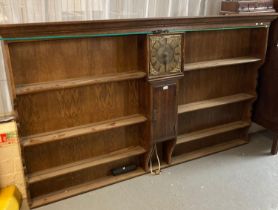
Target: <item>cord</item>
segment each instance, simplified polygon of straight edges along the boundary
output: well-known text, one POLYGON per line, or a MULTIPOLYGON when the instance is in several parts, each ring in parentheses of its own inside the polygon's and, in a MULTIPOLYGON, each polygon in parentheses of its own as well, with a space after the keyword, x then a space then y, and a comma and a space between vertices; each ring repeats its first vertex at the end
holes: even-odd
POLYGON ((151 151, 150 156, 149 163, 150 167, 150 171, 152 175, 160 175, 161 173, 161 167, 160 160, 158 155, 157 146, 158 145, 154 144, 151 151), (158 169, 154 171, 153 172, 152 163, 152 157, 154 152, 158 163, 158 169))

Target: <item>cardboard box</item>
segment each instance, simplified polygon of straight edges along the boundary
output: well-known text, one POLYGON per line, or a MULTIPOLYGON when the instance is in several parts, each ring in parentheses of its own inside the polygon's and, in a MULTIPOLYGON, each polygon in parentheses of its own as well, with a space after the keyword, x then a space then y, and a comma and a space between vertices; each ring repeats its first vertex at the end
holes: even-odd
POLYGON ((26 188, 23 170, 19 140, 18 141, 17 127, 15 122, 8 122, 6 123, 0 123, 0 188, 6 187, 10 185, 16 185, 25 199, 26 196, 26 188))

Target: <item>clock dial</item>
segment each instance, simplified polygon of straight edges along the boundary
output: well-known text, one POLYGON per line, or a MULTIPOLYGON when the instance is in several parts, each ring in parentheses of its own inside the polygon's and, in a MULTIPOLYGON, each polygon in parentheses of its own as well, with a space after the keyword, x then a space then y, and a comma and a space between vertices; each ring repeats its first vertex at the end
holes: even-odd
POLYGON ((181 71, 181 35, 153 35, 155 36, 150 36, 150 66, 149 75, 152 76, 157 76, 165 74, 182 72, 181 71))

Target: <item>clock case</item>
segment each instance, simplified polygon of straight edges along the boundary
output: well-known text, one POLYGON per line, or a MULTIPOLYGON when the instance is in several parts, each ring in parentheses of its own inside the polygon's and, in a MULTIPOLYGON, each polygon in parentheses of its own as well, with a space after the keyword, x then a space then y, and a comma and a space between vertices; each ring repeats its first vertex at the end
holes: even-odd
MULTIPOLYGON (((177 87, 178 80, 184 76, 182 64, 183 62, 184 35, 179 33, 157 33, 159 34, 147 35, 147 64, 148 68, 147 87, 149 95, 149 104, 145 107, 149 107, 150 118, 149 131, 151 147, 157 146, 160 159, 169 164, 171 161, 172 153, 176 144, 177 136, 177 110, 178 106, 177 95, 178 88, 177 87)), ((150 153, 148 159, 152 158, 150 153)))

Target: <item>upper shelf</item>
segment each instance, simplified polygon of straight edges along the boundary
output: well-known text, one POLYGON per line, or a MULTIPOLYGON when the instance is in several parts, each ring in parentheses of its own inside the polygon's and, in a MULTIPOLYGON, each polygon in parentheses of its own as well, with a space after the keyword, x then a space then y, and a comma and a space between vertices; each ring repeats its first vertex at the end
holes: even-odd
POLYGON ((127 80, 144 78, 147 74, 145 72, 137 71, 134 71, 130 72, 118 73, 110 74, 106 74, 99 76, 82 77, 82 78, 71 79, 55 81, 47 82, 37 83, 22 85, 18 85, 16 88, 16 93, 17 95, 21 95, 39 92, 52 90, 68 88, 97 84, 101 83, 114 82, 127 80))
POLYGON ((242 64, 251 63, 257 62, 261 60, 261 59, 253 57, 238 57, 236 58, 225 59, 206 61, 198 62, 185 64, 184 67, 184 71, 189 71, 202 69, 218 67, 225 66, 242 64))
POLYGON ((110 120, 80 126, 53 131, 45 133, 24 137, 22 139, 22 145, 25 146, 30 146, 44 143, 48 142, 61 140, 64 139, 82 135, 108 130, 121 127, 132 125, 144 122, 147 120, 145 116, 138 114, 134 114, 136 115, 133 115, 117 118, 110 120))

